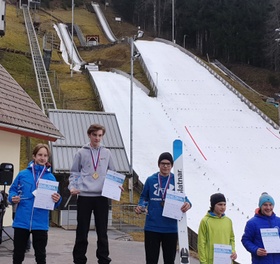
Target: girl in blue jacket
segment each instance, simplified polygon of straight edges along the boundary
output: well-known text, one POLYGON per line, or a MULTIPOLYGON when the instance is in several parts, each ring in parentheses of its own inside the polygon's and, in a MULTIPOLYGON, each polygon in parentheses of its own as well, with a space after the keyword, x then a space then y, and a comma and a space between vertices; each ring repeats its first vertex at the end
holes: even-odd
MULTIPOLYGON (((40 179, 43 179, 53 181, 57 181, 52 173, 48 160, 50 156, 50 150, 48 145, 39 143, 33 150, 33 161, 29 163, 27 169, 20 171, 10 187, 8 199, 10 203, 18 205, 13 223, 14 233, 14 241, 13 264, 21 264, 24 259, 26 246, 30 233, 32 233, 32 239, 36 263, 42 264, 46 264, 46 252, 49 224, 49 210, 37 208, 34 207, 34 202, 37 188, 40 179)), ((54 192, 51 197, 56 207, 60 204, 61 200, 59 193, 54 192)))
POLYGON ((252 264, 280 264, 280 253, 267 253, 264 247, 261 235, 260 228, 277 228, 279 233, 280 227, 280 218, 276 216, 273 210, 275 204, 274 200, 271 196, 264 192, 259 199, 259 208, 256 209, 255 216, 248 221, 245 227, 245 230, 242 239, 243 246, 251 253, 252 260, 252 264))

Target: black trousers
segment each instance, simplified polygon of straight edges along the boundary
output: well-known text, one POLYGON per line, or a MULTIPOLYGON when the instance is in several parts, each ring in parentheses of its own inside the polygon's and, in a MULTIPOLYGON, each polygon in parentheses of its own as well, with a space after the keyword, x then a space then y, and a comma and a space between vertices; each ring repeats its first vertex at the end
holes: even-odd
MULTIPOLYGON (((18 204, 12 204, 13 211, 12 216, 12 218, 14 221, 16 209, 18 204)), ((26 247, 26 251, 29 251, 31 247, 31 240, 29 236, 26 247)))
POLYGON ((88 244, 88 234, 90 226, 90 222, 92 213, 93 211, 95 222, 95 227, 97 235, 97 246, 96 255, 99 264, 108 264, 112 261, 109 257, 109 248, 107 232, 108 220, 109 205, 107 197, 87 197, 79 196, 77 202, 77 224, 75 245, 73 251, 73 259, 75 264, 84 264, 88 261, 86 255, 88 244))
POLYGON ((48 232, 45 230, 31 230, 18 228, 14 228, 14 245, 13 260, 13 264, 20 264, 23 262, 27 245, 29 238, 31 232, 32 234, 32 239, 33 243, 32 243, 34 250, 36 263, 41 264, 46 264, 46 249, 48 238, 48 232))
POLYGON ((178 234, 176 233, 162 233, 147 231, 145 231, 145 246, 146 260, 146 264, 157 264, 158 262, 160 250, 160 245, 162 248, 164 264, 174 264, 176 256, 176 250, 177 246, 178 234))

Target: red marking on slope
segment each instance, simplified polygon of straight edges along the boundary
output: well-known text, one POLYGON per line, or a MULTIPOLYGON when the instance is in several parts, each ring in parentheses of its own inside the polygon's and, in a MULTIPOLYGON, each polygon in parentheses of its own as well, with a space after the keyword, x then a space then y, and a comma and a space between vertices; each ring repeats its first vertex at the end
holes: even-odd
POLYGON ((272 132, 269 128, 266 127, 267 130, 273 135, 277 138, 280 139, 280 137, 272 132))
POLYGON ((203 153, 198 145, 192 136, 190 132, 186 126, 185 127, 185 128, 190 137, 197 148, 198 150, 205 160, 207 160, 207 159, 203 153))

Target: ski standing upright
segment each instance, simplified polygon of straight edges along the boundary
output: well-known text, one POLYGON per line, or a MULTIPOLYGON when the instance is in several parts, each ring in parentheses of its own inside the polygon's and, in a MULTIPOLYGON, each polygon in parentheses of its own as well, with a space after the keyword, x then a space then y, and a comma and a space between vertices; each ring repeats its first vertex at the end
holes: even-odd
MULTIPOLYGON (((175 191, 179 192, 184 193, 184 187, 183 166, 183 144, 181 140, 177 139, 173 141, 173 151, 174 165, 174 169, 175 191)), ((182 219, 178 221, 178 232, 179 252, 180 264, 186 263, 190 263, 189 260, 189 245, 188 236, 187 217, 186 213, 184 213, 182 219)))

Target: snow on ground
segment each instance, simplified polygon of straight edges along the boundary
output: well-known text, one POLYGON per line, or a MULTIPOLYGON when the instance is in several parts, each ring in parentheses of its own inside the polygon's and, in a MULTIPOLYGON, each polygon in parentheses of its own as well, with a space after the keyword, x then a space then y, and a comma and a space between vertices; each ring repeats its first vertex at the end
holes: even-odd
MULTIPOLYGON (((227 198, 227 209, 226 213, 233 221, 236 238, 236 246, 239 263, 246 264, 250 262, 250 255, 243 247, 240 241, 247 220, 254 215, 254 211, 257 206, 260 194, 265 191, 269 192, 276 201, 275 212, 279 215, 278 168, 278 162, 280 158, 280 137, 279 132, 261 118, 257 113, 253 111, 209 72, 190 57, 173 46, 154 41, 141 41, 137 40, 136 45, 154 81, 158 86, 158 98, 151 98, 134 83, 133 94, 133 167, 143 184, 147 177, 158 170, 157 161, 159 154, 165 151, 172 152, 172 143, 174 139, 179 138, 184 141, 184 172, 186 193, 192 202, 193 207, 188 213, 188 226, 197 232, 200 221, 209 208, 209 196, 216 192, 223 192, 227 198)), ((91 71, 92 75, 98 88, 105 110, 116 114, 126 149, 129 157, 130 143, 130 79, 115 73, 91 71)), ((71 45, 70 41, 66 41, 66 45, 71 45)))
MULTIPOLYGON (((192 202, 194 207, 188 212, 188 223, 190 228, 197 232, 200 221, 209 208, 209 196, 216 192, 223 192, 227 198, 227 209, 226 213, 233 221, 236 238, 236 245, 238 257, 237 261, 243 264, 250 263, 250 255, 243 247, 240 241, 246 222, 253 215, 258 203, 258 198, 263 191, 269 192, 276 200, 275 213, 279 213, 279 190, 278 163, 280 159, 280 139, 279 132, 262 119, 257 113, 252 110, 218 80, 190 57, 173 46, 154 41, 141 41, 137 40, 136 45, 154 81, 158 86, 158 98, 149 98, 135 83, 133 90, 133 167, 143 183, 153 173, 158 170, 157 161, 159 154, 164 151, 172 152, 172 143, 174 139, 179 138, 184 141, 184 172, 186 193, 192 202)), ((103 72, 91 72, 99 91, 105 110, 116 114, 129 158, 130 128, 130 79, 115 73, 103 72)))

